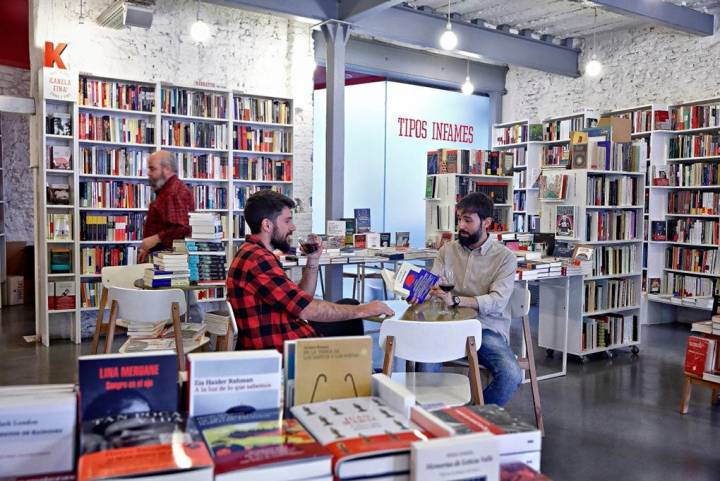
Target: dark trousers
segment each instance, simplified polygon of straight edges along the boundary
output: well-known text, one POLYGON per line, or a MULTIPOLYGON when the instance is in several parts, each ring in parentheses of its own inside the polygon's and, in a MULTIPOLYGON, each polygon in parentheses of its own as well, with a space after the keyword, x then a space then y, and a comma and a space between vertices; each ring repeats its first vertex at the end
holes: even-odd
MULTIPOLYGON (((360 336, 364 335, 363 319, 351 319, 353 320, 330 322, 321 322, 309 321, 310 324, 319 336, 326 337, 355 336, 360 336)), ((355 305, 359 305, 359 302, 355 299, 340 299, 336 304, 355 305)))

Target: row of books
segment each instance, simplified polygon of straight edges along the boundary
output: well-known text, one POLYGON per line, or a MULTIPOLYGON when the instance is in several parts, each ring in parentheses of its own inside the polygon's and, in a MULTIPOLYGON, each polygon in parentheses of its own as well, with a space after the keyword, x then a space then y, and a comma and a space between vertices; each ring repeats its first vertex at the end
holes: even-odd
POLYGON ((532 232, 532 233, 540 231, 540 219, 539 215, 529 214, 513 214, 513 230, 516 232, 532 232))
POLYGON ((102 281, 93 279, 82 279, 80 283, 80 308, 94 308, 98 307, 102 292, 102 281))
POLYGON ((513 156, 514 162, 514 167, 516 168, 525 167, 527 164, 527 158, 526 156, 527 152, 525 147, 517 147, 507 151, 513 156))
POLYGON ((292 124, 292 114, 289 101, 274 99, 266 99, 253 97, 239 96, 233 97, 234 115, 234 120, 283 124, 292 124))
POLYGON ((72 113, 64 112, 56 111, 58 112, 50 112, 46 115, 45 122, 45 133, 52 135, 72 136, 72 113))
POLYGON ((512 175, 514 164, 514 156, 512 152, 468 149, 439 149, 427 152, 426 165, 428 175, 456 173, 460 174, 509 176, 512 175))
POLYGON ((103 208, 139 208, 146 209, 154 196, 151 187, 146 184, 99 180, 97 181, 81 181, 79 185, 80 195, 80 207, 103 208))
POLYGON ((293 146, 292 140, 293 134, 292 130, 280 129, 255 128, 243 125, 238 125, 233 128, 232 135, 233 149, 238 150, 277 153, 291 153, 293 146))
POLYGON ((133 111, 148 112, 154 111, 155 105, 155 87, 151 85, 136 84, 110 80, 91 79, 86 77, 80 77, 78 101, 79 106, 86 106, 133 111))
POLYGON ((137 246, 114 246, 102 245, 104 246, 84 247, 80 250, 81 275, 90 275, 101 274, 103 268, 110 266, 132 265, 136 264, 138 250, 137 246))
MULTIPOLYGON (((618 114, 614 114, 613 117, 626 118, 630 120, 631 128, 631 133, 637 133, 651 131, 653 128, 653 114, 652 110, 641 110, 637 111, 618 114)), ((666 116, 667 112, 665 112, 666 116)))
POLYGON ((605 177, 607 176, 589 176, 587 180, 587 204, 593 206, 636 206, 640 204, 640 194, 644 191, 641 179, 635 176, 605 177))
POLYGON ((594 141, 592 136, 586 144, 573 144, 571 147, 572 169, 581 169, 606 170, 625 172, 640 172, 644 168, 647 157, 647 153, 644 142, 624 143, 605 140, 594 141))
POLYGON ((120 117, 112 115, 97 115, 91 112, 78 112, 78 139, 83 140, 104 141, 118 143, 154 144, 155 140, 155 124, 154 120, 141 119, 120 117))
POLYGON ((227 125, 220 124, 186 121, 171 119, 163 119, 161 129, 161 141, 163 146, 174 146, 217 149, 227 149, 228 144, 227 125))
POLYGON ((228 172, 228 162, 226 156, 212 153, 208 154, 198 154, 190 152, 176 152, 176 156, 178 164, 178 174, 181 178, 227 180, 228 172))
MULTIPOLYGON (((195 290, 195 294, 200 301, 204 300, 225 299, 226 297, 226 291, 225 287, 206 287, 208 288, 195 290)), ((205 322, 209 324, 208 314, 211 314, 206 312, 205 322)), ((224 332, 219 334, 224 335, 224 332)))
POLYGON ((713 105, 695 105, 683 106, 672 109, 670 113, 672 126, 672 130, 680 130, 716 126, 720 125, 720 104, 713 105))
POLYGON ((653 166, 652 178, 652 185, 669 186, 694 187, 701 187, 711 185, 718 185, 720 177, 718 170, 718 164, 714 163, 693 163, 691 164, 672 164, 668 166, 653 166))
POLYGON ((589 127, 585 123, 583 117, 574 117, 569 119, 549 121, 543 123, 543 141, 552 141, 565 140, 570 138, 570 133, 573 131, 577 131, 589 127))
POLYGON ((704 192, 696 190, 686 191, 678 191, 668 192, 668 203, 667 210, 668 214, 714 215, 717 215, 720 211, 718 208, 720 203, 720 194, 713 192, 704 192))
POLYGON ((125 148, 108 148, 94 146, 80 148, 79 155, 83 174, 106 175, 129 176, 138 176, 143 177, 147 176, 147 165, 150 154, 148 150, 136 150, 125 148))
POLYGON ((227 209, 227 188, 213 185, 193 185, 191 188, 195 203, 196 209, 227 209))
POLYGON ((66 213, 48 213, 47 218, 46 239, 56 241, 73 241, 73 227, 72 214, 66 213))
POLYGON ((288 159, 275 159, 268 157, 235 157, 233 160, 233 175, 234 179, 260 181, 292 181, 292 160, 288 159))
POLYGON ((514 192, 513 197, 513 210, 518 211, 526 211, 526 191, 520 191, 518 192, 514 192))
POLYGON ((495 145, 507 145, 527 142, 530 136, 529 134, 534 131, 536 134, 535 138, 529 140, 542 140, 542 126, 539 124, 531 124, 523 123, 510 126, 494 128, 495 145))
POLYGON ((174 87, 162 87, 161 92, 161 112, 169 114, 193 116, 194 117, 217 118, 226 118, 227 113, 227 94, 210 92, 174 87))
POLYGON ((638 230, 641 226, 638 222, 638 215, 637 211, 618 211, 604 212, 592 211, 586 213, 586 226, 585 241, 628 241, 641 239, 638 230))
POLYGON ((527 187, 528 171, 526 170, 521 170, 513 172, 513 189, 524 189, 527 187))
POLYGON ((543 168, 544 167, 568 166, 570 163, 570 148, 569 144, 561 144, 563 145, 547 146, 543 146, 542 161, 543 168))
POLYGON ((82 213, 80 221, 80 241, 138 241, 143 239, 144 213, 129 213, 122 215, 112 215, 88 214, 82 213))
POLYGON ((665 267, 670 269, 709 274, 720 274, 720 256, 717 249, 690 248, 679 246, 672 246, 665 250, 665 267))
POLYGON ((64 310, 75 309, 76 299, 75 285, 74 281, 59 281, 55 282, 48 282, 47 298, 48 306, 48 310, 64 310))
POLYGON ((641 247, 637 244, 622 246, 595 246, 591 261, 592 263, 592 276, 618 275, 635 273, 637 269, 640 251, 641 247))
POLYGON ((272 190, 289 196, 290 190, 288 186, 274 185, 273 186, 267 185, 251 185, 249 186, 234 186, 234 209, 239 210, 244 209, 246 200, 253 194, 262 190, 272 190))
POLYGON ((711 278, 680 274, 672 272, 665 272, 657 291, 659 294, 677 297, 705 297, 713 295, 714 282, 711 278))
POLYGON ((590 281, 585 281, 584 286, 584 304, 586 314, 592 314, 593 312, 610 309, 617 309, 637 306, 639 302, 637 290, 639 280, 632 278, 626 279, 590 281))
POLYGON ((720 245, 720 222, 715 220, 693 219, 669 219, 667 222, 667 240, 684 243, 720 245))
POLYGON ((582 351, 588 351, 603 348, 612 348, 616 346, 625 345, 638 341, 638 319, 636 315, 626 315, 611 313, 605 315, 588 317, 583 320, 581 348, 582 351))
POLYGON ((481 180, 470 178, 460 178, 458 182, 457 201, 469 194, 475 192, 480 192, 486 194, 496 204, 504 204, 508 202, 508 183, 504 182, 498 182, 481 180))
POLYGON ((711 134, 684 135, 675 136, 669 139, 668 150, 668 154, 670 158, 685 158, 711 156, 720 155, 720 137, 717 133, 711 134))

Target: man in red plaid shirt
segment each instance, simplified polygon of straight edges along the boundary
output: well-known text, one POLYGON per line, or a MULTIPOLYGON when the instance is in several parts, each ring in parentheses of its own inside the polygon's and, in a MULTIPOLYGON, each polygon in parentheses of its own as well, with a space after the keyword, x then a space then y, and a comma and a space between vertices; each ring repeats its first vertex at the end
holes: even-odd
POLYGON ((154 251, 166 249, 172 249, 173 240, 190 237, 191 231, 189 224, 189 213, 195 210, 194 198, 191 191, 178 177, 177 159, 172 153, 165 151, 159 151, 152 154, 148 160, 148 176, 151 186, 156 194, 155 200, 151 203, 144 223, 143 232, 144 237, 140 249, 138 261, 142 263, 148 258, 148 254, 154 251))
POLYGON ((228 298, 233 308, 239 331, 240 349, 267 349, 272 348, 283 351, 283 341, 322 335, 348 335, 362 333, 356 331, 363 328, 361 318, 383 315, 393 316, 393 312, 386 304, 376 301, 361 305, 353 305, 333 303, 313 298, 316 288, 320 257, 322 248, 307 254, 307 262, 300 283, 296 284, 289 279, 273 251, 275 249, 285 252, 289 249, 289 239, 295 229, 292 218, 293 200, 279 193, 269 190, 263 190, 249 197, 245 207, 245 219, 252 233, 241 246, 230 267, 227 282, 228 298))

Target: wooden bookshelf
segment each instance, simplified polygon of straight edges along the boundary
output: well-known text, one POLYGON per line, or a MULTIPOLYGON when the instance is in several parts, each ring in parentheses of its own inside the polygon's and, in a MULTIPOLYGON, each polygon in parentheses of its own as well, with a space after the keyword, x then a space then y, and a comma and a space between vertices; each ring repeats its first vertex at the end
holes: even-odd
MULTIPOLYGON (((125 252, 136 252, 141 240, 81 240, 81 222, 84 215, 144 215, 148 205, 122 206, 107 205, 100 207, 80 203, 80 184, 113 181, 124 185, 147 186, 147 158, 152 152, 162 149, 175 153, 178 158, 179 176, 193 191, 198 211, 220 213, 226 230, 225 253, 229 265, 238 245, 245 237, 245 224, 242 211, 246 197, 259 189, 272 188, 292 197, 293 141, 293 100, 245 93, 231 90, 179 85, 165 82, 107 78, 84 73, 79 76, 81 89, 84 80, 121 84, 134 90, 135 99, 146 100, 133 105, 108 102, 122 97, 98 96, 99 102, 83 102, 83 97, 67 102, 53 101, 43 94, 41 122, 42 152, 36 190, 36 209, 39 229, 36 249, 38 264, 36 313, 39 338, 43 344, 49 345, 50 324, 62 323, 68 326, 71 339, 79 344, 81 331, 81 313, 95 311, 81 295, 81 285, 91 282, 98 293, 100 274, 84 272, 81 253, 88 248, 118 248, 125 252), (120 125, 142 125, 154 138, 117 137, 117 130, 110 138, 81 135, 77 127, 81 113, 87 118, 105 116, 120 125), (74 309, 49 310, 47 300, 49 283, 68 280, 74 286, 76 300, 74 309), (48 215, 62 213, 72 214, 72 240, 56 242, 46 239, 48 215), (72 247, 72 272, 62 274, 50 272, 49 250, 58 246, 72 247), (47 114, 56 111, 71 114, 73 129, 70 135, 47 134, 45 128, 47 114), (51 145, 71 146, 72 150, 72 166, 67 171, 49 168, 47 149, 51 145), (246 178, 234 175, 234 158, 269 158, 256 177, 246 178), (70 205, 48 204, 45 188, 50 181, 70 184, 70 205), (247 150, 233 148, 233 126, 251 127, 257 143, 247 150), (171 137, 169 128, 177 123, 194 135, 192 139, 171 137), (241 98, 255 108, 243 115, 235 111, 235 98, 241 98), (100 155, 125 159, 121 162, 99 162, 100 155), (94 161, 83 162, 83 149, 95 154, 94 161), (282 118, 273 115, 274 108, 284 113, 282 118), (169 94, 175 94, 174 102, 165 102, 169 94)), ((224 294, 217 290, 200 300, 204 304, 222 301, 224 294)))

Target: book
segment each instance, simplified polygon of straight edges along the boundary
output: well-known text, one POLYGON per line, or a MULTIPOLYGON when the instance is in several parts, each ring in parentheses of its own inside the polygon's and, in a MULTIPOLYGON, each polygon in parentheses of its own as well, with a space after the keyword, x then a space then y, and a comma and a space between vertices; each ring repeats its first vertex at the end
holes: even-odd
POLYGON ((368 232, 366 235, 366 244, 367 248, 374 249, 381 247, 381 240, 380 233, 368 232))
POLYGON ((576 230, 575 224, 576 218, 576 210, 575 206, 568 206, 565 205, 561 206, 557 206, 556 210, 555 233, 556 237, 574 238, 576 230))
POLYGON ((355 248, 360 249, 364 249, 368 247, 367 240, 367 234, 354 234, 353 239, 353 244, 355 248))
POLYGON ((375 477, 383 475, 408 473, 410 468, 409 452, 413 442, 427 440, 419 428, 400 413, 388 406, 382 399, 375 397, 361 397, 357 398, 336 400, 295 406, 290 409, 292 413, 315 438, 332 452, 334 461, 334 476, 340 480, 361 477, 375 477))
POLYGON ((354 234, 356 233, 355 218, 344 218, 340 220, 342 220, 345 224, 345 234, 344 243, 345 247, 352 247, 354 244, 354 234))
POLYGON ((410 232, 395 232, 395 247, 404 248, 410 248, 410 232))
POLYGON ((689 374, 702 377, 703 373, 715 369, 716 345, 716 341, 712 339, 696 336, 688 336, 686 352, 685 356, 684 371, 689 374))
POLYGON ((47 189, 47 203, 53 205, 69 205, 71 201, 70 187, 69 184, 48 184, 47 189))
POLYGON ((384 268, 381 273, 386 285, 403 298, 409 300, 415 300, 420 303, 423 303, 432 287, 439 281, 439 277, 428 270, 412 264, 408 262, 403 262, 396 273, 384 268))
POLYGON ((462 481, 473 480, 498 481, 500 468, 497 442, 492 436, 486 433, 473 434, 449 438, 439 438, 413 443, 411 449, 411 481, 462 481))
POLYGON ((661 279, 656 277, 652 277, 647 279, 648 285, 648 292, 652 294, 659 294, 661 291, 661 279))
POLYGON ((187 355, 188 363, 188 415, 193 416, 221 413, 248 413, 264 409, 276 409, 280 407, 282 386, 281 377, 281 355, 275 350, 258 350, 250 351, 203 353, 192 353, 187 355))
POLYGON ((354 219, 355 223, 356 233, 365 233, 371 231, 371 213, 369 208, 355 208, 354 211, 354 219))
POLYGON ((266 409, 247 414, 219 414, 198 416, 195 421, 215 462, 215 479, 219 481, 244 481, 259 480, 266 481, 303 480, 330 475, 332 471, 331 462, 332 454, 311 436, 296 419, 283 419, 281 412, 277 409, 266 409))
POLYGON ((372 355, 372 339, 368 336, 350 336, 346 337, 302 339, 287 342, 295 342, 293 360, 285 359, 286 363, 292 362, 295 366, 292 380, 294 387, 289 406, 323 401, 333 399, 339 399, 371 395, 372 355))
POLYGON ((212 481, 212 459, 204 444, 194 434, 198 430, 178 411, 178 375, 176 353, 171 351, 157 351, 150 354, 116 354, 81 356, 79 362, 80 417, 82 421, 81 450, 78 466, 78 481, 90 481, 152 475, 154 479, 171 479, 183 472, 194 479, 212 481))
POLYGON ((652 186, 666 186, 670 185, 668 173, 669 166, 662 166, 652 165, 652 186))
POLYGON ((543 141, 543 123, 529 123, 529 141, 536 142, 543 141))
POLYGON ((500 464, 500 481, 551 481, 549 478, 523 463, 519 462, 511 462, 507 463, 500 464))
POLYGON ((48 167, 49 169, 64 170, 72 170, 72 147, 70 146, 53 145, 49 147, 49 160, 48 167))
POLYGON ((391 233, 380 233, 380 246, 381 248, 386 247, 390 247, 391 243, 391 233))
POLYGON ((581 144, 571 144, 571 169, 587 169, 588 166, 587 161, 588 146, 586 142, 581 144))
POLYGON ((667 241, 667 227, 665 221, 651 221, 651 239, 654 241, 667 241))
POLYGON ((538 180, 539 188, 539 198, 547 200, 560 200, 565 199, 567 186, 567 175, 561 172, 545 172, 539 176, 538 180))
POLYGON ((73 385, 38 385, 34 386, 9 386, 0 389, 0 478, 43 475, 54 473, 68 473, 74 470, 76 428, 77 422, 77 395, 73 385))
POLYGON ((72 114, 63 112, 51 112, 47 114, 46 121, 46 133, 53 135, 72 136, 72 114))
POLYGON ((75 309, 76 299, 75 281, 56 281, 54 284, 54 305, 57 310, 75 309))

